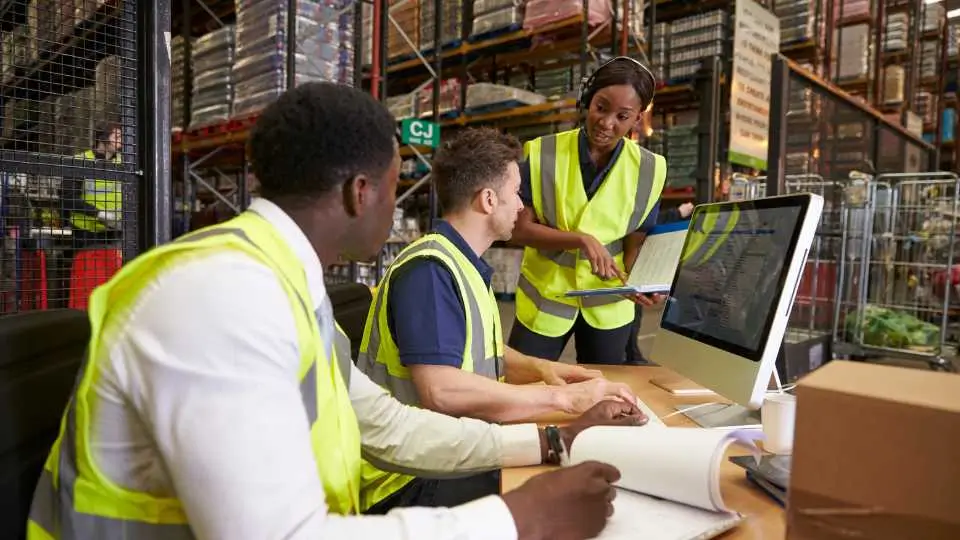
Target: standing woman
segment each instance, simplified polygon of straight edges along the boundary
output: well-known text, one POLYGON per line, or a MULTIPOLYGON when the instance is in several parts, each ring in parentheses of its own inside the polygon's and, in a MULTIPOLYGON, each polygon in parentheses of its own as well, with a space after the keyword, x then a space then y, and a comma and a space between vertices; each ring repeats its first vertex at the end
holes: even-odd
MULTIPOLYGON (((517 222, 512 241, 525 247, 516 298, 516 319, 509 341, 510 347, 536 357, 558 360, 571 335, 575 337, 578 362, 595 364, 623 364, 634 313, 634 304, 623 296, 563 297, 568 290, 620 286, 636 258, 645 230, 655 225, 666 172, 665 159, 641 147, 625 137, 635 128, 653 99, 657 80, 648 68, 633 58, 617 57, 599 67, 581 86, 577 109, 586 115, 584 127, 535 139, 525 146, 527 161, 521 166, 521 197, 525 206, 517 222)), ((647 306, 655 300, 640 295, 632 300, 647 306)))

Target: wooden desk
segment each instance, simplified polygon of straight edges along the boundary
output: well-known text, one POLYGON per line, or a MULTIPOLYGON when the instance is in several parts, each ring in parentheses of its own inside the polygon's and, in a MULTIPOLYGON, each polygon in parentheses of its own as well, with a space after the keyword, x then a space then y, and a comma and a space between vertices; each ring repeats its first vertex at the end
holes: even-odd
MULTIPOLYGON (((721 469, 721 489, 727 506, 749 517, 744 523, 721 537, 725 540, 766 540, 783 538, 785 534, 785 516, 782 508, 759 489, 753 486, 745 477, 743 469, 724 459, 721 469)), ((650 383, 650 379, 672 375, 669 370, 659 367, 599 367, 610 380, 629 384, 637 394, 658 416, 662 417, 675 411, 674 404, 679 402, 690 403, 715 401, 717 398, 693 397, 676 398, 650 383)), ((502 470, 502 492, 514 489, 531 477, 551 469, 549 465, 502 470)), ((668 426, 696 426, 693 422, 681 414, 664 420, 668 426)), ((727 452, 728 456, 743 453, 734 449, 727 452)))

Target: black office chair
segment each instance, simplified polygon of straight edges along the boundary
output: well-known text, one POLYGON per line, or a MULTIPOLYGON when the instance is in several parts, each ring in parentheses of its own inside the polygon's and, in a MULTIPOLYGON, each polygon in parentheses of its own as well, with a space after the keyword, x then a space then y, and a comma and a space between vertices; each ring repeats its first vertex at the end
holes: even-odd
POLYGON ((359 348, 362 340, 365 322, 372 299, 371 289, 365 285, 356 283, 330 285, 327 289, 333 308, 335 319, 351 340, 351 347, 352 357, 355 363, 359 352, 359 348))
POLYGON ((22 538, 25 534, 25 525, 35 486, 49 451, 58 433, 62 415, 71 392, 90 337, 89 321, 85 312, 65 309, 21 313, 0 318, 0 429, 0 517, 0 538, 22 538))

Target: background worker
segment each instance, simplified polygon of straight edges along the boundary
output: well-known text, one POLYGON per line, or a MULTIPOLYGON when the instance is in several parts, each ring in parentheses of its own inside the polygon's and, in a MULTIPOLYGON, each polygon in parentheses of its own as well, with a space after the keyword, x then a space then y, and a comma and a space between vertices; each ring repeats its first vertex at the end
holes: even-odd
MULTIPOLYGON (((431 180, 435 184, 443 215, 433 231, 405 248, 397 257, 378 288, 368 316, 358 362, 360 369, 405 404, 419 406, 452 416, 475 418, 492 422, 529 420, 559 411, 578 415, 606 397, 636 400, 627 385, 606 381, 594 370, 530 357, 504 345, 498 305, 490 287, 494 269, 481 258, 494 242, 509 240, 522 205, 518 195, 520 185, 519 164, 523 151, 517 139, 489 128, 467 129, 441 146, 432 164, 431 180), (559 386, 528 385, 542 380, 559 386)), ((383 513, 396 506, 450 506, 499 492, 499 473, 487 473, 464 479, 446 480, 416 478, 367 468, 365 482, 369 486, 362 504, 370 513, 383 513)))
MULTIPOLYGON (((625 138, 639 123, 643 112, 651 105, 657 80, 651 72, 636 60, 620 56, 603 65, 582 84, 578 107, 585 112, 585 127, 540 138, 527 143, 527 161, 523 166, 521 196, 526 207, 521 213, 513 236, 515 242, 525 247, 516 296, 516 320, 509 341, 510 346, 526 354, 557 361, 572 334, 575 338, 578 363, 623 364, 635 309, 628 299, 618 296, 601 296, 579 299, 563 297, 568 290, 619 286, 634 263, 644 231, 654 225, 667 168, 663 157, 650 152, 625 138)), ((654 302, 650 297, 638 296, 633 300, 648 305, 654 302)))
MULTIPOLYGON (((626 364, 633 365, 648 365, 652 363, 645 358, 639 348, 639 333, 642 323, 642 319, 644 306, 638 303, 635 305, 635 317, 630 330, 630 336, 627 343, 626 356, 626 364)), ((678 206, 660 210, 657 221, 658 224, 665 224, 687 219, 692 214, 694 207, 693 202, 684 202, 678 206)))
MULTIPOLYGON (((72 177, 63 179, 62 197, 71 225, 75 249, 118 243, 121 238, 120 226, 122 217, 122 181, 72 177)), ((105 124, 96 130, 91 148, 75 156, 80 159, 112 162, 117 164, 121 163, 120 147, 121 135, 120 127, 115 124, 105 124)))
MULTIPOLYGON (((92 332, 88 354, 31 506, 28 538, 90 540, 107 538, 292 539, 345 538, 408 539, 583 539, 595 536, 605 525, 618 472, 607 464, 591 463, 544 475, 501 497, 489 497, 457 508, 403 509, 386 516, 357 516, 361 454, 404 470, 466 473, 539 462, 552 454, 543 432, 534 424, 499 426, 403 406, 360 372, 334 347, 335 324, 322 269, 345 255, 351 260, 367 260, 379 252, 390 231, 401 158, 394 137, 395 121, 385 107, 358 89, 327 83, 307 83, 289 91, 263 111, 250 137, 250 158, 264 195, 236 218, 153 249, 128 262, 113 279, 93 294, 89 310, 92 332)), ((585 427, 601 423, 635 425, 644 419, 633 404, 605 400, 559 433, 568 443, 585 427)))

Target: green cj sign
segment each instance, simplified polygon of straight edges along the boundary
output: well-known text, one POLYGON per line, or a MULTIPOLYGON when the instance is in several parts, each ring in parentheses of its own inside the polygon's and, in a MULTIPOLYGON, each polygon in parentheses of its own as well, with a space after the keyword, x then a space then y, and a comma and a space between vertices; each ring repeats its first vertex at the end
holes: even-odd
POLYGON ((439 124, 417 119, 404 119, 401 123, 401 140, 404 144, 417 145, 423 145, 435 148, 439 146, 440 132, 439 124))

